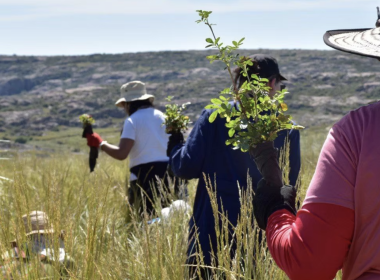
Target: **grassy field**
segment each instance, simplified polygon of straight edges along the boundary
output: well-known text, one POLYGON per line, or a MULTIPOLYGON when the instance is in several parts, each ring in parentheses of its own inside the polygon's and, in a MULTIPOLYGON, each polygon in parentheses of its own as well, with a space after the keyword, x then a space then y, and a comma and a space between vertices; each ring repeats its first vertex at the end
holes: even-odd
MULTIPOLYGON (((120 162, 112 159, 105 154, 101 154, 95 172, 89 173, 87 152, 88 148, 78 132, 72 131, 73 136, 64 137, 58 132, 46 135, 44 139, 34 139, 36 145, 45 145, 57 151, 53 153, 37 151, 6 153, 13 159, 0 161, 0 176, 9 178, 14 181, 0 180, 0 253, 10 249, 9 241, 16 238, 21 242, 25 241, 23 224, 20 216, 33 210, 41 210, 47 213, 58 237, 60 230, 65 230, 65 241, 66 251, 75 261, 76 266, 70 272, 70 279, 158 279, 189 279, 185 265, 189 213, 178 213, 168 222, 162 222, 148 225, 147 221, 152 217, 146 217, 141 221, 132 216, 130 223, 126 223, 129 210, 126 203, 126 182, 128 177, 127 162, 120 162), (61 140, 61 144, 54 143, 61 140)), ((218 251, 214 253, 220 261, 218 266, 214 270, 214 279, 287 279, 286 275, 277 268, 266 249, 265 242, 262 247, 258 247, 256 240, 257 229, 252 223, 251 193, 242 194, 242 213, 240 221, 235 230, 236 240, 238 248, 235 258, 231 259, 226 249, 225 238, 227 225, 222 213, 213 213, 222 217, 222 222, 218 228, 220 239, 218 251)), ((311 179, 321 147, 328 131, 328 127, 318 127, 301 132, 302 146, 302 168, 300 184, 300 201, 304 198, 306 189, 311 179)), ((114 143, 118 143, 119 131, 109 129, 98 131, 104 138, 114 143)), ((27 275, 21 274, 18 279, 40 279, 37 269, 27 275)), ((189 204, 193 204, 196 183, 194 179, 189 186, 190 193, 189 204)), ((56 273, 55 279, 60 279, 60 274, 56 273)), ((342 279, 338 274, 337 279, 342 279)))

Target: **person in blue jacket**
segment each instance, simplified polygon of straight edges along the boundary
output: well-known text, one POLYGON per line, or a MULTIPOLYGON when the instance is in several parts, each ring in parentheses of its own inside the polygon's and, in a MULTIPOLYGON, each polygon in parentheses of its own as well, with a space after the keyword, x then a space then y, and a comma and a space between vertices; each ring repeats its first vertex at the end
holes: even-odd
MULTIPOLYGON (((239 193, 238 184, 244 191, 247 187, 247 173, 252 179, 252 186, 256 186, 262 177, 249 153, 233 149, 225 144, 228 137, 228 130, 225 126, 226 120, 219 117, 212 123, 209 122, 209 117, 213 110, 203 110, 200 117, 195 124, 185 144, 182 135, 170 135, 168 146, 169 164, 173 173, 177 176, 186 179, 199 178, 193 209, 193 216, 190 220, 189 225, 190 229, 188 255, 187 264, 196 264, 196 258, 193 254, 197 252, 197 243, 194 237, 194 228, 197 228, 198 238, 204 257, 203 261, 205 265, 211 265, 211 251, 217 252, 217 244, 214 217, 209 196, 203 174, 210 177, 212 182, 216 189, 219 211, 222 211, 221 204, 232 225, 236 225, 240 209, 239 193)), ((249 69, 249 74, 257 74, 261 77, 269 79, 269 86, 273 89, 269 92, 271 96, 282 88, 281 80, 287 80, 280 74, 277 62, 273 57, 262 55, 253 55, 251 58, 255 65, 249 69)), ((295 186, 300 168, 300 135, 298 130, 285 130, 278 133, 278 137, 274 142, 275 147, 279 149, 283 147, 287 136, 290 142, 290 152, 289 159, 290 168, 289 179, 290 183, 295 186)), ((245 79, 240 73, 242 69, 236 69, 236 83, 238 87, 244 83, 245 79)))

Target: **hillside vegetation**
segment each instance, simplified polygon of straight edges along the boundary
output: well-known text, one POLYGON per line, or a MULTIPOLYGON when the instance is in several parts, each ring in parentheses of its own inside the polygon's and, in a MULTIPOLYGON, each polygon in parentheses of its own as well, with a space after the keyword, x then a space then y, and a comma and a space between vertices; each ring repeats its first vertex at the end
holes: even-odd
MULTIPOLYGON (((74 135, 80 127, 78 116, 83 113, 93 114, 99 127, 120 130, 125 116, 124 112, 114 106, 114 102, 120 97, 119 89, 122 84, 134 80, 140 80, 146 83, 148 92, 155 95, 157 108, 163 109, 165 102, 164 98, 169 95, 175 96, 174 102, 192 102, 188 109, 189 114, 194 122, 211 97, 215 97, 219 91, 229 85, 228 76, 219 63, 210 64, 205 57, 213 51, 184 51, 182 52, 155 52, 106 55, 40 57, 0 56, 0 137, 38 146, 38 141, 53 132, 63 136, 74 135)), ((287 98, 290 111, 296 121, 304 126, 330 125, 351 109, 356 108, 380 97, 380 64, 376 60, 332 51, 297 50, 240 50, 241 55, 260 53, 270 54, 278 59, 282 73, 288 78, 288 87, 291 93, 287 98)))

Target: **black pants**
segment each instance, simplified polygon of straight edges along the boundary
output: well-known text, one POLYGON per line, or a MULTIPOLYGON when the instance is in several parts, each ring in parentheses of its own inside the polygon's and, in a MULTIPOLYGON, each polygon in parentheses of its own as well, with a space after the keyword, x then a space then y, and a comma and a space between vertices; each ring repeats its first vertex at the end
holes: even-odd
POLYGON ((144 203, 148 214, 154 213, 154 204, 156 198, 161 200, 161 207, 168 207, 171 199, 168 199, 173 195, 178 195, 179 193, 180 180, 169 176, 167 171, 168 167, 168 162, 149 162, 151 163, 141 164, 130 169, 131 173, 135 174, 138 179, 130 182, 130 186, 128 190, 128 200, 130 204, 140 214, 144 212, 144 203), (170 188, 174 183, 174 193, 171 193, 170 188))

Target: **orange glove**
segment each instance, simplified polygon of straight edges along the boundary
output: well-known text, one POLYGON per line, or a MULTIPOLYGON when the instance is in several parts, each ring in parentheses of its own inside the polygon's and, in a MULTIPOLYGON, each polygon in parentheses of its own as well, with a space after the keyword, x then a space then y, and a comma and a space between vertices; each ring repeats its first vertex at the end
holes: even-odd
POLYGON ((95 133, 90 134, 89 132, 88 134, 86 134, 87 141, 87 145, 91 147, 99 148, 101 142, 103 141, 99 134, 95 133))

